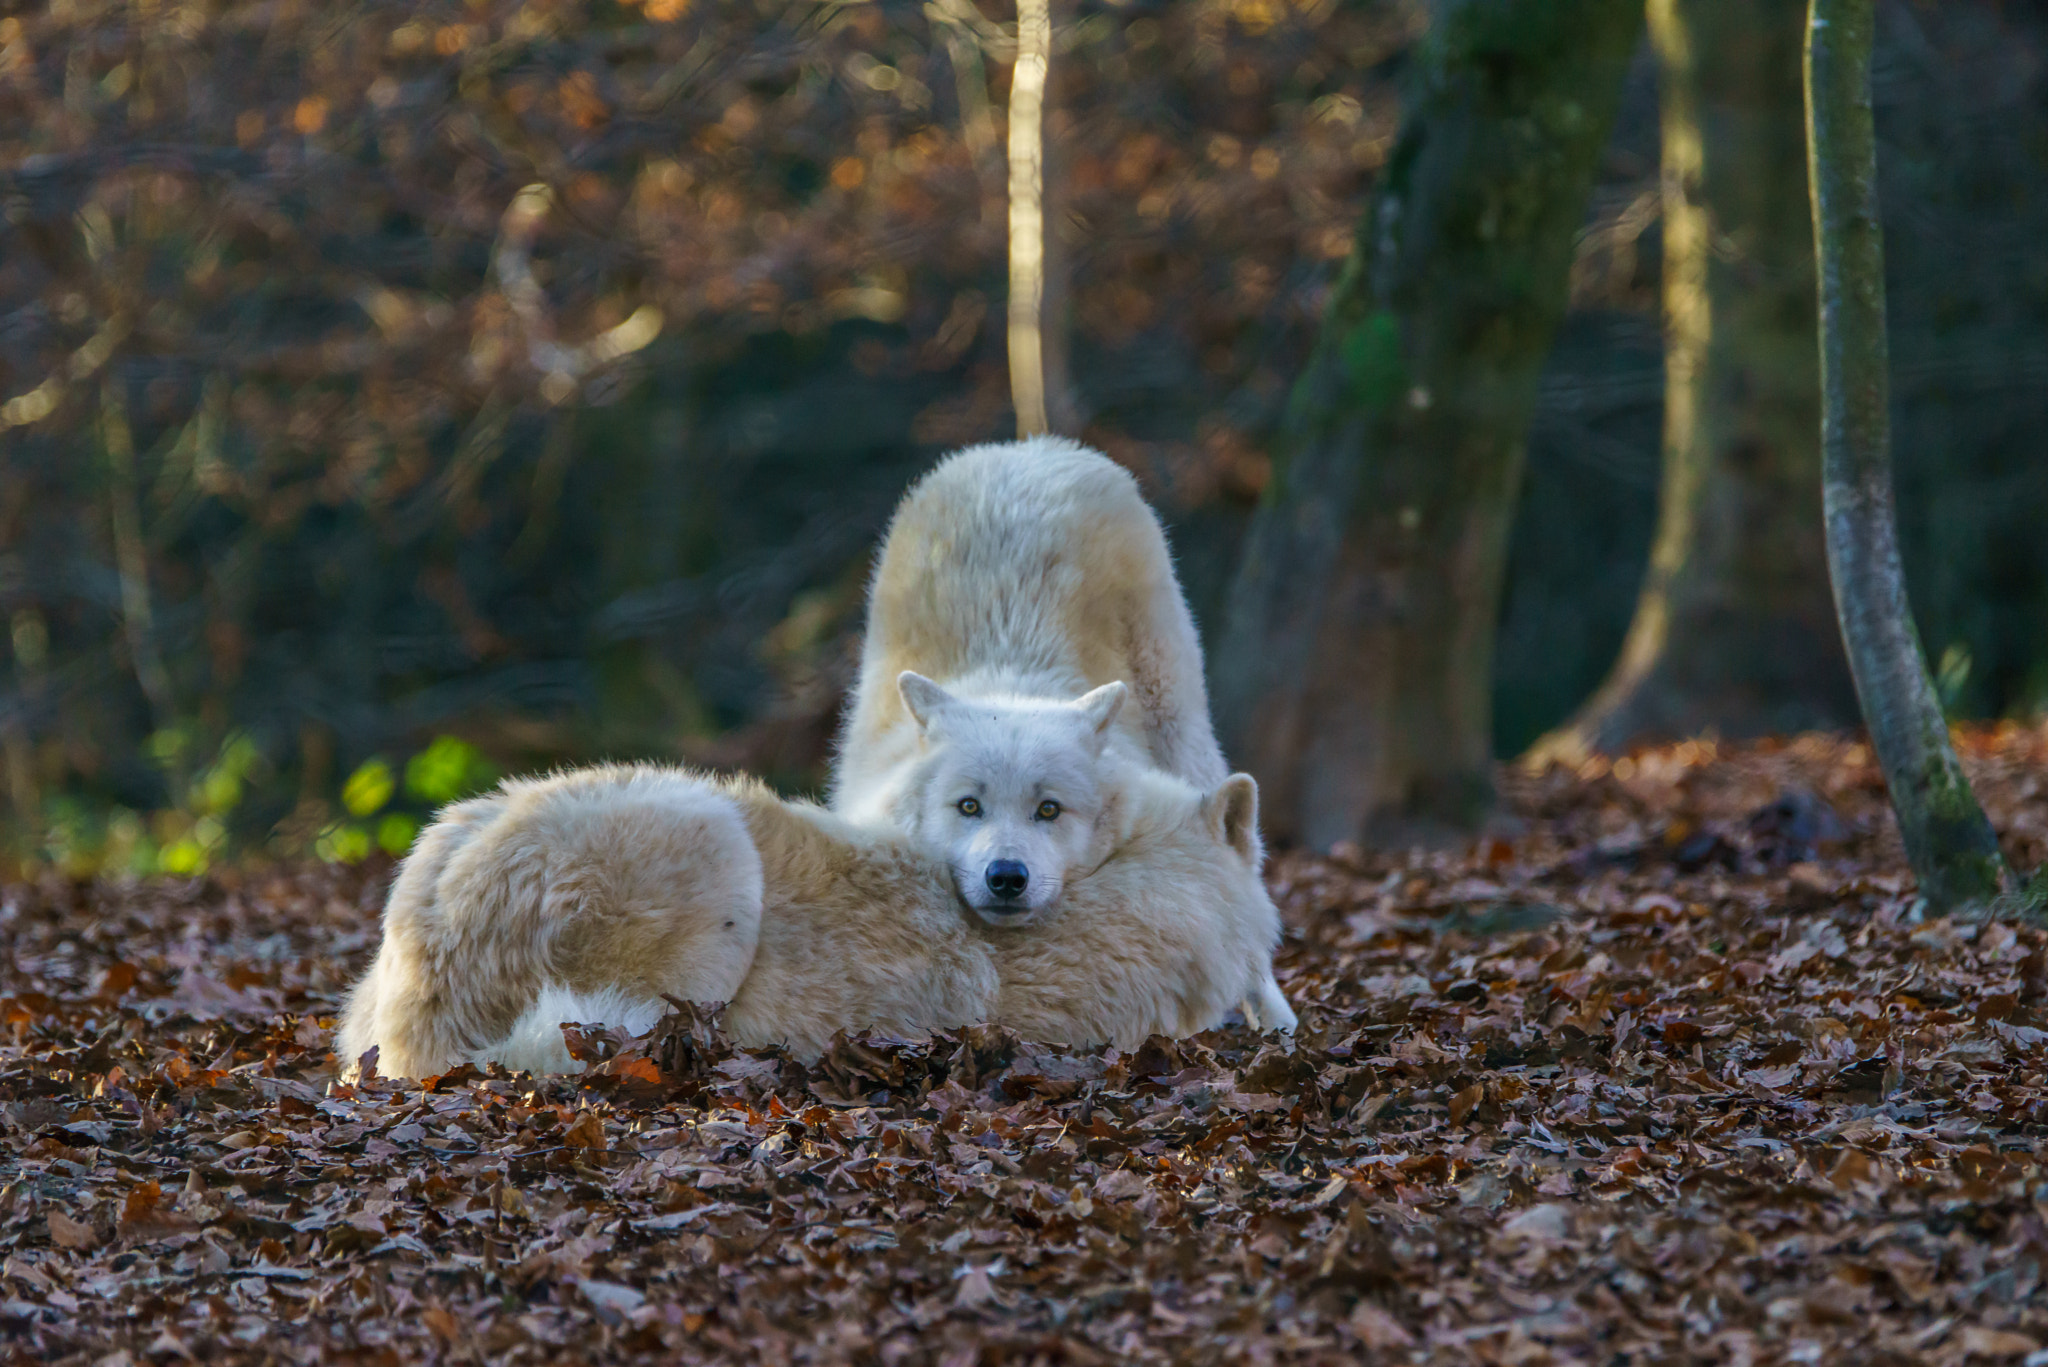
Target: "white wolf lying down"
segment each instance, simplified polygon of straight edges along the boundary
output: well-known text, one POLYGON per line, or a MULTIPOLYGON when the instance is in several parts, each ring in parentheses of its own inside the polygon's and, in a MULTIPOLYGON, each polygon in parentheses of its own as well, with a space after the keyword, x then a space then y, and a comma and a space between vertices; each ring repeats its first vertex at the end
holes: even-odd
POLYGON ((1079 851, 1091 845, 1097 795, 1115 791, 1126 768, 1156 768, 1209 791, 1228 773, 1210 723, 1196 630, 1173 569, 1163 532, 1130 475, 1100 454, 1054 436, 963 450, 942 462, 907 494, 890 527, 872 585, 861 669, 835 764, 832 807, 858 821, 895 828, 952 865, 959 897, 987 917, 1040 915, 1055 905, 1079 851))
POLYGON ((401 869, 386 906, 382 947, 346 1006, 336 1046, 346 1068, 374 1044, 382 1073, 431 1076, 468 1059, 539 1071, 574 1071, 557 1026, 571 1020, 646 1029, 664 1010, 662 996, 730 1002, 729 1028, 742 1045, 781 1044, 814 1056, 837 1030, 873 1027, 909 1034, 989 1019, 1048 1043, 1134 1045, 1150 1033, 1185 1034, 1214 1026, 1240 1004, 1255 1024, 1292 1030, 1295 1020, 1270 970, 1279 919, 1260 882, 1255 785, 1239 774, 1206 793, 1165 775, 1141 773, 1104 808, 1087 867, 1071 876, 1058 912, 1030 929, 987 925, 962 913, 946 869, 895 836, 856 826, 813 804, 785 801, 754 781, 719 781, 664 767, 608 766, 504 785, 499 792, 452 806, 424 835, 401 869))

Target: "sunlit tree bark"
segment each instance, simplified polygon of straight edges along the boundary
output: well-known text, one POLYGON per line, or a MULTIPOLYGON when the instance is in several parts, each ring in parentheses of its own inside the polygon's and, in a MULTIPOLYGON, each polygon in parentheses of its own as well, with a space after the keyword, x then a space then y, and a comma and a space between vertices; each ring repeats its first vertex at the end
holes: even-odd
POLYGON ((1661 99, 1666 410, 1660 521, 1635 616, 1611 674, 1573 720, 1533 747, 1530 762, 1577 761, 1589 753, 1706 731, 1734 737, 1847 725, 1855 718, 1855 701, 1827 584, 1820 497, 1819 406, 1810 215, 1805 191, 1801 72, 1803 14, 1779 0, 1649 0, 1649 30, 1658 56, 1661 99))
POLYGON ((1019 0, 1017 51, 1008 110, 1009 250, 1008 346, 1012 393, 1019 437, 1050 431, 1045 318, 1048 237, 1045 209, 1046 182, 1044 108, 1052 46, 1051 0, 1019 0))
POLYGON ((1213 672, 1227 752, 1261 779, 1265 822, 1278 835, 1323 847, 1340 840, 1424 838, 1478 824, 1491 804, 1491 658, 1508 534, 1540 368, 1563 310, 1575 238, 1643 18, 1637 0, 1445 0, 1421 49, 1401 134, 1328 307, 1315 354, 1298 386, 1216 643, 1213 672))
POLYGON ((1920 891, 1937 913, 1985 907, 2006 890, 2010 880, 1995 837, 1956 758, 1910 612, 1896 539, 1890 446, 1886 312, 1870 82, 1873 0, 1811 0, 1805 66, 1810 189, 1819 281, 1823 480, 1828 560, 1842 632, 1862 707, 1920 891))

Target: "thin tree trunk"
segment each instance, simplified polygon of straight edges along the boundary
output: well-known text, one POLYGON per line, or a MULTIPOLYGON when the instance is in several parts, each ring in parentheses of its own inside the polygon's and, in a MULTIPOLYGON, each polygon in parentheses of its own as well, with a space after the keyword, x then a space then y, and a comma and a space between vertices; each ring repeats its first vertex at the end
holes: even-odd
MULTIPOLYGON (((108 467, 109 510, 120 595, 123 634, 133 670, 149 707, 153 727, 167 732, 177 720, 170 678, 157 643, 145 545, 141 527, 141 503, 136 474, 132 432, 118 387, 111 379, 103 384, 100 430, 108 467)), ((175 801, 183 797, 181 782, 174 782, 175 801)))
POLYGON ((1047 231, 1045 209, 1044 104, 1052 45, 1051 0, 1019 0, 1017 53, 1013 72, 1008 121, 1009 206, 1009 259, 1008 344, 1012 394, 1019 437, 1050 431, 1044 324, 1047 231))
POLYGON ((14 836, 27 844, 18 852, 24 855, 42 831, 42 807, 36 772, 32 728, 44 701, 43 676, 48 653, 48 633, 41 615, 32 607, 17 608, 9 624, 8 643, 13 651, 15 690, 11 714, 0 726, 0 751, 6 763, 9 802, 15 818, 14 836))
MULTIPOLYGON (((1067 216, 1070 194, 1066 112, 1058 106, 1058 83, 1050 73, 1042 111, 1042 194, 1043 271, 1039 316, 1039 332, 1048 428, 1055 433, 1079 435, 1087 418, 1080 393, 1074 384, 1070 359, 1072 337, 1071 292, 1073 254, 1068 237, 1067 216)), ((1053 0, 1053 55, 1058 56, 1062 16, 1070 12, 1060 0, 1053 0)))
POLYGON ((1824 498, 1829 567, 1843 636, 1864 714, 1921 893, 1938 914, 1987 906, 2008 888, 2009 877, 1995 837, 1956 758, 1910 612, 1897 545, 1890 461, 1885 295, 1869 70, 1874 27, 1873 0, 1811 0, 1805 63, 1809 172, 1818 263, 1824 498))
POLYGON ((1810 212, 1804 185, 1800 12, 1778 0, 1649 0, 1649 30, 1660 62, 1666 396, 1663 478, 1659 525, 1634 619, 1610 676, 1567 725, 1536 743, 1527 759, 1537 764, 1702 732, 1740 736, 1849 725, 1856 717, 1855 698, 1827 585, 1820 488, 1819 406, 1810 212))
POLYGON ((1507 542, 1539 372, 1564 308, 1575 238, 1642 22, 1638 0, 1445 0, 1424 43, 1401 136, 1329 304, 1318 345, 1293 397, 1270 481, 1227 605, 1212 668, 1227 750, 1260 778, 1267 829, 1323 848, 1339 840, 1424 840, 1477 825, 1491 806, 1491 659, 1507 542))

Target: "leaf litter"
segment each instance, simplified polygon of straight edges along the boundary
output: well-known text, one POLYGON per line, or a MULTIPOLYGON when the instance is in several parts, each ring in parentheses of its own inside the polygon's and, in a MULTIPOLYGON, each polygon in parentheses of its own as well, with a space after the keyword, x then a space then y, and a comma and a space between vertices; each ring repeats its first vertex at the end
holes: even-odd
MULTIPOLYGON (((1235 1027, 1128 1051, 1049 1049, 984 1026, 925 1040, 844 1036, 816 1063, 730 1046, 715 1013, 682 1004, 646 1037, 574 1027, 582 1077, 540 1079, 466 1067, 429 1081, 334 1082, 333 1012, 374 946, 383 877, 329 869, 227 871, 205 881, 18 885, 0 910, 0 1343, 14 1362, 94 1363, 774 1361, 868 1363, 1357 1362, 2047 1363, 2048 937, 2033 927, 1923 920, 1865 746, 1843 738, 1738 746, 1688 744, 1538 777, 1507 775, 1508 825, 1464 852, 1281 857, 1271 875, 1290 927, 1279 970, 1304 1024, 1293 1048, 1235 1027)), ((1966 733, 1963 753, 2016 862, 2031 868, 2048 853, 2048 733, 2009 725, 1966 733)))

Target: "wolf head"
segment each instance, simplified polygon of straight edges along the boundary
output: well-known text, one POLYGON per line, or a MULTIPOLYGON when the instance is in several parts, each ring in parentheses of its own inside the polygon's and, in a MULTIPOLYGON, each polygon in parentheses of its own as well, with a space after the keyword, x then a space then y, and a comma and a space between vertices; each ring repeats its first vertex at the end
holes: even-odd
POLYGON ((1199 789, 1174 776, 1154 771, 1130 773, 1111 825, 1102 832, 1107 847, 1103 859, 1075 880, 1076 888, 1092 880, 1091 900, 1138 902, 1141 897, 1154 906, 1175 908, 1183 918, 1189 909, 1209 906, 1231 908, 1217 920, 1259 928, 1253 939, 1268 954, 1277 938, 1278 915, 1262 881, 1264 850, 1258 827, 1258 789, 1251 775, 1235 772, 1212 790, 1199 789))
POLYGON ((1104 685, 1071 702, 958 697, 924 676, 906 670, 898 679, 899 691, 920 732, 924 753, 908 802, 909 835, 948 861, 960 900, 991 924, 1024 925, 1055 906, 1070 870, 1099 855, 1105 800, 1105 745, 1128 690, 1121 682, 1104 685))

